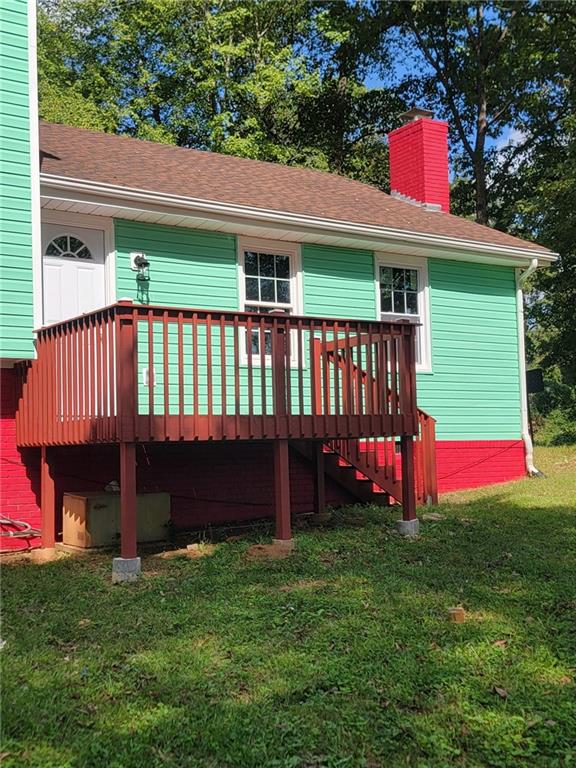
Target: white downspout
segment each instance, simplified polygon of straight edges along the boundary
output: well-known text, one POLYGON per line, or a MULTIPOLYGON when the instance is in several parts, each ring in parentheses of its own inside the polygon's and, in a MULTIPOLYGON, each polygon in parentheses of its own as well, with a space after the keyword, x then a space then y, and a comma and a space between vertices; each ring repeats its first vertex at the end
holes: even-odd
POLYGON ((522 287, 525 280, 538 268, 538 258, 533 258, 528 268, 522 271, 518 269, 516 274, 517 300, 517 324, 520 382, 521 416, 522 437, 525 449, 525 461, 528 476, 542 476, 541 472, 536 468, 533 462, 533 446, 529 428, 528 403, 526 376, 525 343, 524 320, 523 293, 522 287))

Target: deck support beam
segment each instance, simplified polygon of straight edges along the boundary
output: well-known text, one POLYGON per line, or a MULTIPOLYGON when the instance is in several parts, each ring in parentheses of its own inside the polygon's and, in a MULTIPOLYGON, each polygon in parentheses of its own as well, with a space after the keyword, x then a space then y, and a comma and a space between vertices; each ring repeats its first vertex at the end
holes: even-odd
POLYGON ((54 549, 56 538, 56 497, 53 464, 50 460, 50 449, 42 445, 41 450, 40 477, 41 485, 41 533, 42 547, 46 549, 54 549))
POLYGON ((323 442, 314 442, 314 466, 313 470, 314 474, 314 515, 321 515, 325 513, 326 500, 325 489, 325 460, 323 442))
POLYGON ((137 525, 136 506, 137 502, 136 485, 136 451, 134 443, 120 443, 120 499, 121 557, 113 559, 113 567, 112 578, 113 582, 135 581, 138 577, 140 572, 140 559, 137 555, 137 525))
POLYGON ((414 453, 414 441, 412 435, 403 435, 401 439, 402 485, 402 518, 397 524, 398 531, 403 535, 409 537, 417 536, 419 532, 419 521, 416 515, 415 476, 414 453))
POLYGON ((289 466, 289 450, 288 441, 284 439, 274 440, 274 480, 275 502, 275 543, 280 543, 292 546, 290 487, 289 466))

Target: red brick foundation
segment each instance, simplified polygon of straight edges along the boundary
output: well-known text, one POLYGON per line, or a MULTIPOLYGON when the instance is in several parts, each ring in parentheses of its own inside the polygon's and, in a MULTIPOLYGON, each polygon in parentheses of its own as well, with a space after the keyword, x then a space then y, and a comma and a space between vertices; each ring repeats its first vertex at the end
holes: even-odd
POLYGON ((501 483, 520 478, 526 475, 524 445, 522 439, 517 440, 473 441, 442 441, 437 443, 437 470, 439 494, 457 490, 484 486, 492 484, 501 483))
MULTIPOLYGON (((16 377, 13 369, 0 369, 0 511, 3 517, 26 522, 39 529, 41 520, 40 509, 38 451, 29 449, 19 450, 16 445, 15 424, 16 394, 16 377)), ((0 540, 0 550, 14 550, 34 547, 40 544, 39 538, 27 539, 2 536, 0 540)), ((12 526, 3 525, 1 531, 18 530, 12 526)))

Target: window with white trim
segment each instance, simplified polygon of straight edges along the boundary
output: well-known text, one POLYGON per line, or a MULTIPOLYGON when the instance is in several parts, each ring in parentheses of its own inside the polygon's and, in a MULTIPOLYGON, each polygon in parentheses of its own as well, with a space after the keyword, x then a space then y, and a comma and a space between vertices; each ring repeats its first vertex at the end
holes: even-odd
POLYGON ((67 258, 85 260, 93 260, 93 256, 87 246, 79 239, 72 235, 62 235, 53 239, 48 245, 45 252, 46 256, 62 258, 67 258))
MULTIPOLYGON (((287 314, 299 314, 301 303, 299 276, 299 251, 297 246, 261 241, 239 241, 240 295, 242 310, 248 312, 267 313, 280 310, 287 314)), ((251 341, 252 353, 255 357, 260 354, 260 341, 258 331, 253 331, 251 341)), ((266 332, 264 344, 266 356, 271 354, 271 333, 266 332)))
POLYGON ((413 259, 390 261, 385 257, 379 257, 377 264, 377 288, 379 313, 382 320, 407 320, 418 325, 416 336, 416 354, 417 370, 428 372, 431 368, 430 333, 428 298, 428 278, 425 260, 413 259))

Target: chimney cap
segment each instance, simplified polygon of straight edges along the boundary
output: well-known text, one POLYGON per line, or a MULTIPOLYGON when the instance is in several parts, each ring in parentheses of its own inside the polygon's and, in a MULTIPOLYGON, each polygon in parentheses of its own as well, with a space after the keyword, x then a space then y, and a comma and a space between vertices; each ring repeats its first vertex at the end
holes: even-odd
POLYGON ((399 117, 404 124, 415 121, 422 118, 428 118, 430 119, 434 117, 433 111, 426 109, 418 107, 414 107, 401 114, 400 113, 399 117))

